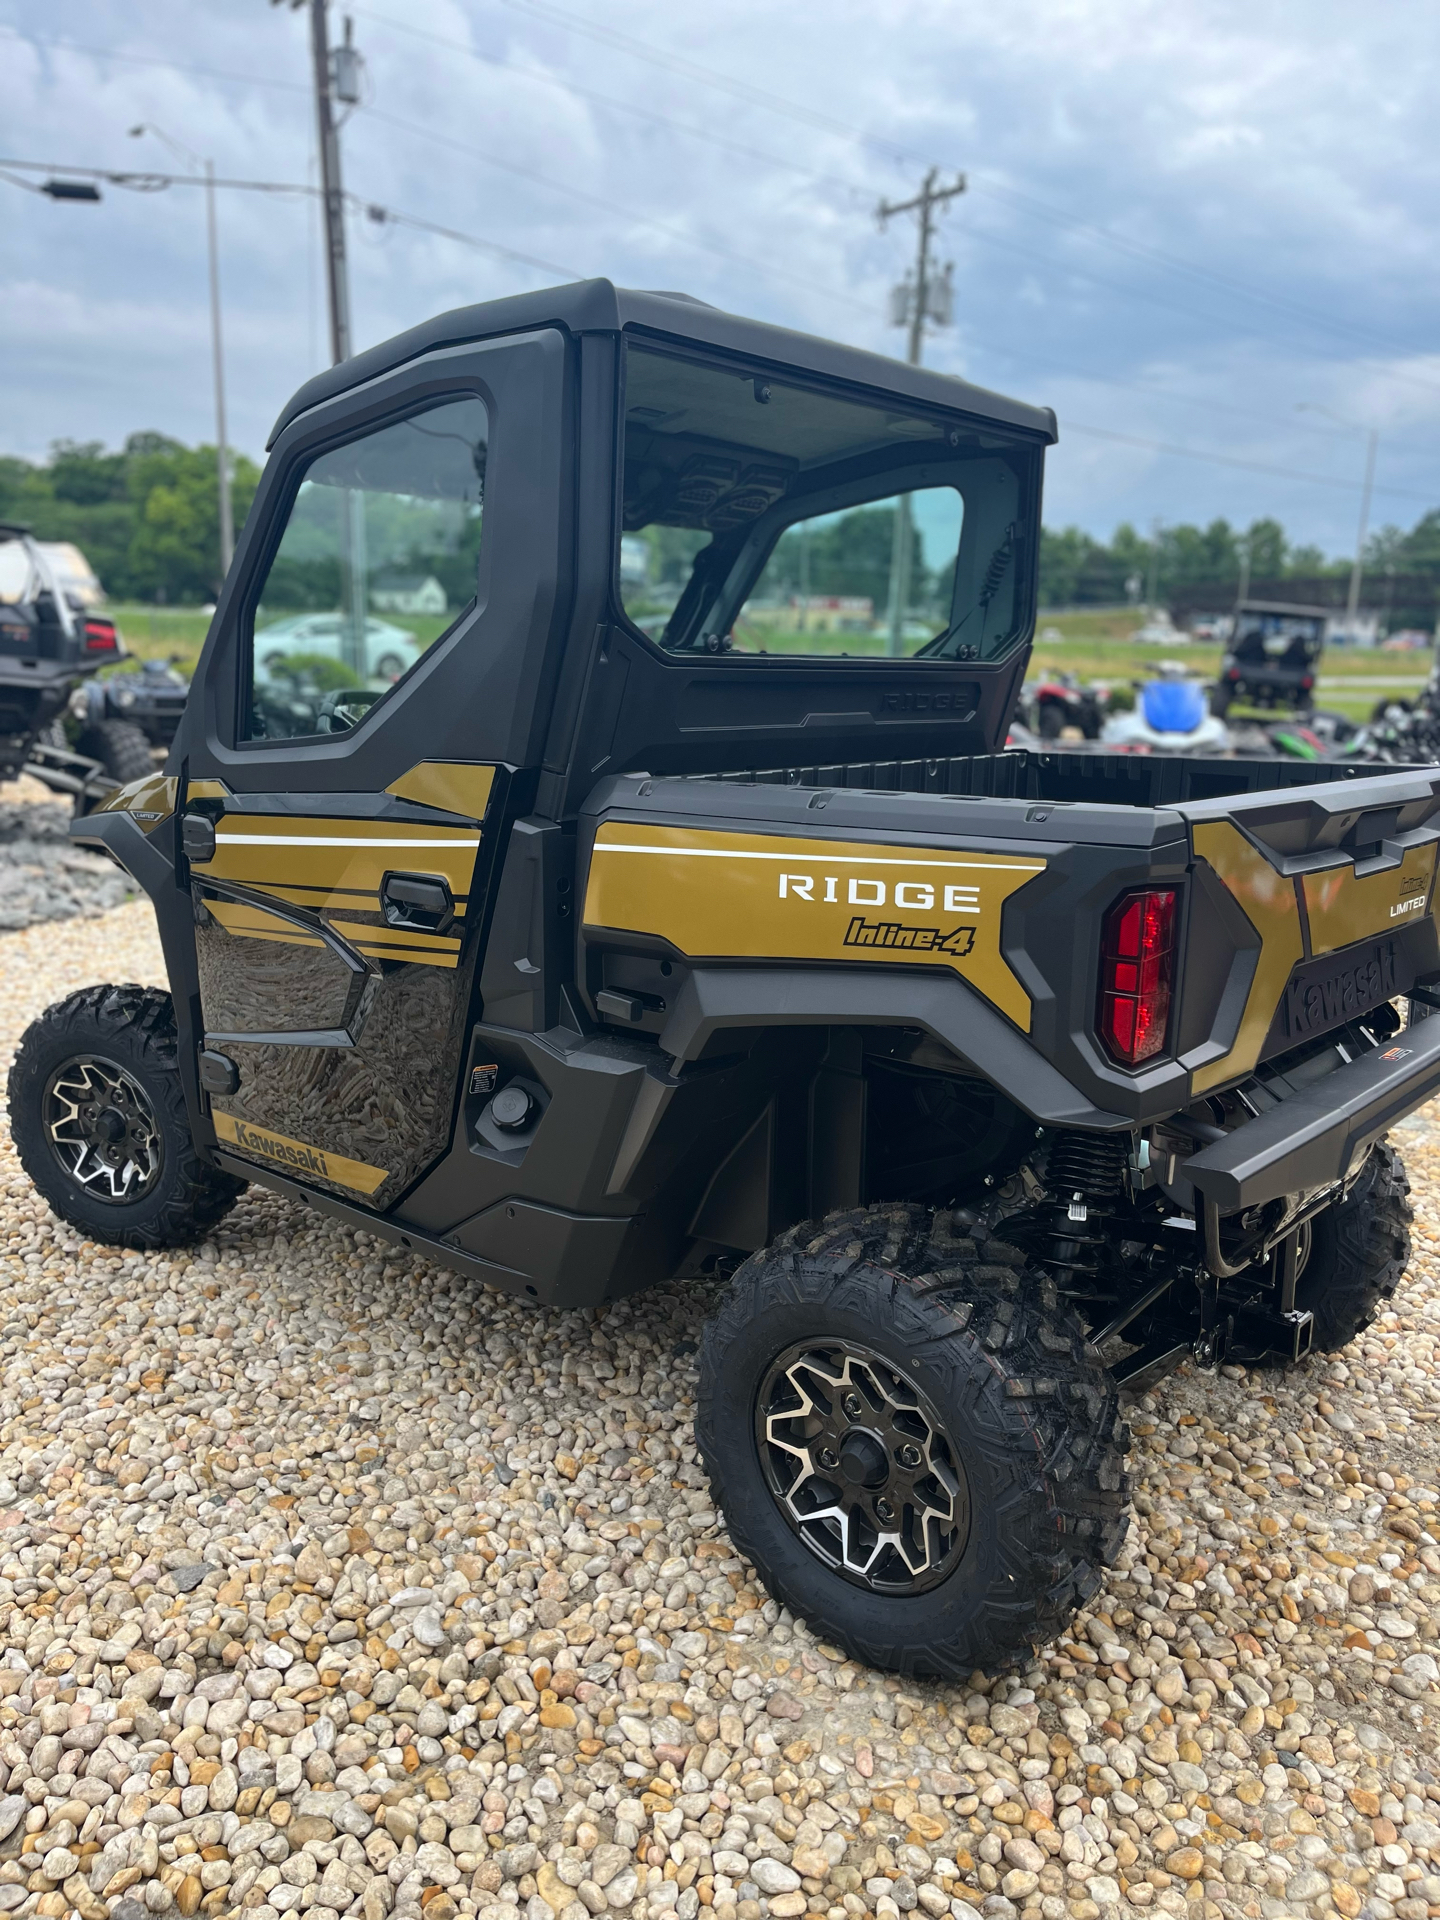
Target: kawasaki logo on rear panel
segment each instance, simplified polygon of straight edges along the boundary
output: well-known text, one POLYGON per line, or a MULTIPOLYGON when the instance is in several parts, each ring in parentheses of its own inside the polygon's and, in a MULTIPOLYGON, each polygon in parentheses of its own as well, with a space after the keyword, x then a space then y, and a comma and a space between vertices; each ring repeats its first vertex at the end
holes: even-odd
POLYGON ((1371 1009, 1398 992, 1394 943, 1387 940, 1357 959, 1337 961, 1331 969, 1319 977, 1292 981, 1287 988, 1284 1008, 1288 1037, 1296 1039, 1323 1031, 1351 1017, 1371 1009))

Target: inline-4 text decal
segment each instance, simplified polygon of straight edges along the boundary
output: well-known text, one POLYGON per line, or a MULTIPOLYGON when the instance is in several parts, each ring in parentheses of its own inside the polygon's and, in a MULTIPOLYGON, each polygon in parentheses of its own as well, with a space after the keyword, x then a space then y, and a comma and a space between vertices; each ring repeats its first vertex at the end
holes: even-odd
POLYGON ((963 957, 971 953, 977 928, 965 924, 948 930, 937 927, 914 926, 892 921, 869 922, 857 914, 849 923, 843 942, 845 946, 942 953, 955 957, 963 957))

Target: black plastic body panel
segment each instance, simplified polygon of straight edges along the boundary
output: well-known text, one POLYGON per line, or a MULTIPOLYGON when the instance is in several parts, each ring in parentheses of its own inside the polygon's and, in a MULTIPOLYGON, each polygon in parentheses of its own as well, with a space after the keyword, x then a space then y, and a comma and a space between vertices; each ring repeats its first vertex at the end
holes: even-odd
POLYGON ((1227 1213, 1343 1179, 1384 1131, 1428 1100, 1440 1087, 1440 1019, 1420 1021, 1388 1045, 1340 1067, 1232 1131, 1184 1163, 1182 1171, 1202 1194, 1227 1213))
POLYGON ((1375 784, 1378 796, 1393 791, 1386 783, 1410 775, 1415 794, 1434 769, 1421 766, 1392 767, 1379 772, 1373 763, 1213 759, 1083 752, 1018 750, 989 754, 956 754, 952 746, 938 757, 834 762, 759 763, 749 770, 732 769, 721 777, 735 783, 1010 799, 1123 808, 1172 808, 1248 795, 1361 781, 1375 784))
POLYGON ((767 967, 750 961, 691 972, 659 1037, 664 1050, 688 1058, 705 1019, 739 1025, 906 1023, 926 1029, 1037 1119, 1050 1124, 1108 1127, 1159 1118, 1188 1101, 1188 1068, 1169 1055, 1133 1074, 1110 1064, 1094 1039, 1100 917, 1121 891, 1151 882, 1185 888, 1190 849, 1183 820, 1167 810, 1076 804, 1039 809, 1024 801, 899 792, 630 778, 603 783, 588 804, 578 835, 576 885, 581 897, 594 833, 601 818, 827 838, 986 852, 1011 847, 1046 860, 1046 870, 1005 902, 1001 951, 1032 999, 1032 1030, 1025 1036, 948 967, 785 963, 767 967), (718 997, 728 993, 736 1004, 722 1016, 718 997))

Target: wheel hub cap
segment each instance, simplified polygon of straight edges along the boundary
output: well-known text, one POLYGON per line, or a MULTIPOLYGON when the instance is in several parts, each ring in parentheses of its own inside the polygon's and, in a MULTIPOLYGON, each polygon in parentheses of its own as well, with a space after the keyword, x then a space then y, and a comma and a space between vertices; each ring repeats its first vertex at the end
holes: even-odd
POLYGON ((959 1454, 932 1404, 911 1380, 875 1351, 849 1340, 795 1346, 776 1358, 763 1378, 756 1405, 756 1442, 766 1480, 788 1524, 815 1555, 850 1581, 879 1593, 908 1595, 934 1585, 952 1571, 969 1534, 969 1492, 959 1454))
POLYGON ((53 1074, 45 1094, 45 1122, 54 1156, 70 1180, 80 1189, 107 1204, 133 1203, 149 1190, 160 1175, 161 1135, 151 1102, 139 1083, 115 1062, 88 1056, 71 1060, 53 1074))
POLYGON ((845 1437, 838 1454, 839 1475, 848 1487, 876 1490, 883 1487, 888 1476, 889 1458, 885 1444, 878 1434, 862 1429, 852 1429, 845 1437))

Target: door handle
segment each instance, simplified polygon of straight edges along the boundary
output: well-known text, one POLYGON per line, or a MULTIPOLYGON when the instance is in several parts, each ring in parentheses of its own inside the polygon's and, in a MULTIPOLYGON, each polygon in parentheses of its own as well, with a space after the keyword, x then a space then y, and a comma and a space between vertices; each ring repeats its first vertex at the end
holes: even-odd
POLYGON ((387 924, 395 928, 434 933, 444 932, 454 921, 454 902, 448 882, 441 876, 391 872, 385 875, 380 891, 382 914, 387 924))
POLYGON ((204 864, 214 859, 217 848, 215 823, 207 816, 196 812, 188 812, 182 815, 181 824, 182 851, 189 861, 204 864))

